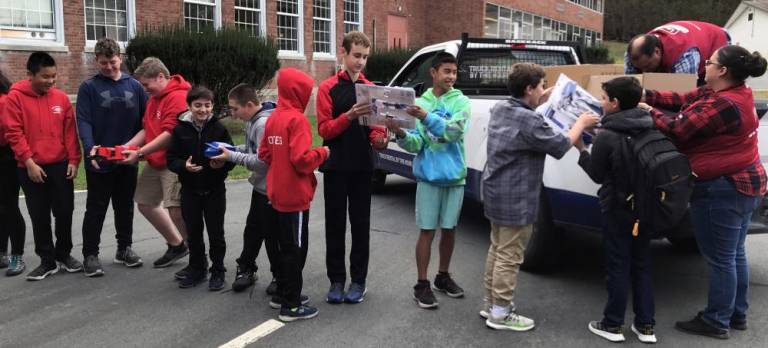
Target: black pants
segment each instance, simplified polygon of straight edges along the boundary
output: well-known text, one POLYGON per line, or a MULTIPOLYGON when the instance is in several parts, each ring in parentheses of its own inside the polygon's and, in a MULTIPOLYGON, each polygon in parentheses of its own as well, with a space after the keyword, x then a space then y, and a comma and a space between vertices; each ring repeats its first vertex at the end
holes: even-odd
POLYGON ((138 168, 133 166, 121 166, 115 167, 112 171, 104 173, 90 171, 86 170, 86 178, 88 190, 85 213, 82 226, 83 242, 82 252, 84 256, 99 254, 100 238, 106 214, 111 200, 114 213, 114 220, 118 250, 122 250, 132 245, 134 203, 133 198, 136 187, 138 168))
POLYGON ((187 242, 190 250, 189 263, 190 267, 204 271, 206 263, 205 244, 203 238, 203 230, 207 227, 209 243, 209 251, 212 264, 210 270, 225 272, 224 259, 226 248, 224 233, 224 219, 226 207, 226 189, 222 187, 206 193, 191 192, 182 186, 181 193, 181 207, 183 219, 187 228, 188 238, 187 242))
POLYGON ((238 265, 244 269, 257 270, 256 261, 263 241, 267 253, 270 265, 270 270, 274 278, 278 279, 279 259, 278 234, 278 213, 271 205, 267 196, 258 192, 253 189, 250 207, 243 235, 244 241, 243 249, 241 254, 237 261, 238 265))
POLYGON ((26 227, 24 219, 19 208, 18 199, 20 186, 17 171, 17 164, 12 155, 7 153, 11 150, 7 147, 2 147, 0 151, 6 154, 0 154, 0 172, 0 225, 0 253, 6 253, 8 250, 8 242, 10 238, 11 255, 23 255, 25 239, 25 231, 26 227))
POLYGON ((350 275, 352 282, 365 284, 368 270, 370 230, 371 181, 372 172, 324 172, 324 188, 326 231, 326 258, 327 276, 332 283, 344 283, 346 279, 345 254, 346 228, 347 212, 348 210, 351 230, 350 275))
POLYGON ((283 304, 283 308, 294 308, 300 306, 300 298, 303 282, 302 273, 306 260, 308 248, 308 228, 309 210, 301 212, 278 213, 278 219, 279 231, 278 240, 280 252, 280 270, 278 280, 278 290, 284 299, 283 304))
POLYGON ((603 324, 613 327, 623 325, 629 289, 632 289, 633 310, 635 315, 634 323, 638 325, 655 324, 655 312, 654 297, 652 285, 652 267, 649 244, 651 238, 641 230, 636 238, 632 236, 632 231, 634 220, 624 212, 615 211, 603 212, 604 254, 607 279, 608 300, 605 306, 603 324))
POLYGON ((17 168, 18 177, 24 193, 28 210, 32 223, 36 254, 40 257, 43 264, 51 266, 57 261, 64 261, 70 254, 72 247, 72 218, 74 207, 74 192, 73 181, 66 178, 67 162, 63 162, 55 164, 40 165, 47 175, 42 183, 35 183, 30 180, 25 168, 17 168), (55 219, 55 232, 56 240, 54 245, 51 223, 51 212, 55 219))

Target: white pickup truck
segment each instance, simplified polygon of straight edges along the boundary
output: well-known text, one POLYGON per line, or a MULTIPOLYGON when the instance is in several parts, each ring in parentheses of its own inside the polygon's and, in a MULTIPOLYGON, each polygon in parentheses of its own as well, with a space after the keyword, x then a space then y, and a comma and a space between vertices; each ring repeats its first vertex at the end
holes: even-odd
MULTIPOLYGON (((461 39, 428 46, 420 50, 405 64, 391 81, 388 86, 413 87, 419 95, 432 85, 429 73, 429 60, 437 52, 446 51, 456 56, 459 63, 456 87, 471 99, 472 107, 471 122, 464 141, 468 171, 466 185, 466 197, 482 202, 481 178, 486 162, 487 129, 491 107, 499 101, 508 98, 506 86, 508 68, 516 62, 532 62, 542 65, 559 65, 580 64, 582 60, 580 45, 568 42, 471 38, 464 34, 461 39)), ((526 251, 524 269, 532 271, 550 270, 557 266, 563 240, 562 235, 565 231, 600 231, 600 212, 597 197, 597 187, 577 164, 578 152, 573 148, 560 161, 547 156, 544 173, 542 196, 539 217, 534 227, 534 233, 526 251)), ((387 150, 378 153, 374 178, 374 190, 382 188, 386 180, 386 175, 392 173, 413 179, 411 166, 414 155, 403 150, 393 142, 387 150)), ((688 226, 669 238, 672 243, 690 247, 694 242, 688 226)), ((759 134, 761 154, 768 155, 768 123, 761 121, 759 134)), ((755 222, 751 232, 767 232, 762 223, 755 222)), ((766 113, 766 102, 759 102, 757 106, 760 117, 766 113)), ((762 216, 756 212, 755 218, 762 216)))

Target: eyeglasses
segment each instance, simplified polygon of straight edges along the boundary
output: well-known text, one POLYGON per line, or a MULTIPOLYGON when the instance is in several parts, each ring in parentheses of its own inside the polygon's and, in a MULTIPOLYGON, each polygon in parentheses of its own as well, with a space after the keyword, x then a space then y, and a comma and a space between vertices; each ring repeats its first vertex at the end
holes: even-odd
POLYGON ((725 65, 709 60, 705 60, 705 66, 708 66, 713 64, 716 65, 721 66, 721 67, 725 65))

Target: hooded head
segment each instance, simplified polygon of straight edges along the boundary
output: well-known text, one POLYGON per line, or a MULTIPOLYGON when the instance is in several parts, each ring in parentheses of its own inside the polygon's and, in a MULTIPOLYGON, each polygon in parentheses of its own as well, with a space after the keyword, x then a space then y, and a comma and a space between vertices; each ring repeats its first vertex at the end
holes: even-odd
POLYGON ((277 81, 278 93, 278 107, 284 107, 298 110, 303 113, 308 105, 314 84, 314 80, 307 74, 295 68, 283 68, 278 71, 277 81))

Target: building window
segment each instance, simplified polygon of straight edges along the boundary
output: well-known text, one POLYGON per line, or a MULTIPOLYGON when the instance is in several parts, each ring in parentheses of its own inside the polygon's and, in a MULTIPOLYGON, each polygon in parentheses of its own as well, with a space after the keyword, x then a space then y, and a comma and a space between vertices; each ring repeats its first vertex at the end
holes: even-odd
POLYGON ((264 23, 264 16, 265 0, 235 0, 235 26, 240 30, 246 31, 252 36, 264 36, 265 32, 264 23))
POLYGON ((108 37, 120 43, 124 44, 128 41, 132 34, 133 28, 133 0, 85 0, 85 8, 84 6, 85 18, 86 41, 92 44, 96 41, 104 37, 108 37))
POLYGON ((333 18, 334 10, 333 0, 313 0, 313 52, 319 54, 334 55, 333 46, 334 31, 333 28, 333 18))
POLYGON ((277 0, 277 19, 278 45, 280 50, 289 53, 296 53, 301 54, 303 51, 302 8, 303 4, 301 0, 277 0))
POLYGON ((63 43, 63 16, 61 0, 15 1, 4 0, 0 2, 0 37, 2 41, 10 43, 13 41, 39 42, 44 41, 63 43))
POLYGON ((351 31, 362 31, 362 0, 343 0, 344 10, 343 9, 344 17, 344 34, 348 33, 351 31))
POLYGON ((485 13, 485 37, 495 38, 499 37, 499 6, 491 4, 486 4, 485 13))
POLYGON ((571 2, 584 7, 592 10, 598 12, 602 13, 603 11, 603 1, 599 0, 568 0, 571 2))
POLYGON ((220 6, 220 0, 184 0, 184 23, 186 28, 193 32, 201 32, 207 30, 213 30, 220 27, 220 16, 219 12, 220 6))

